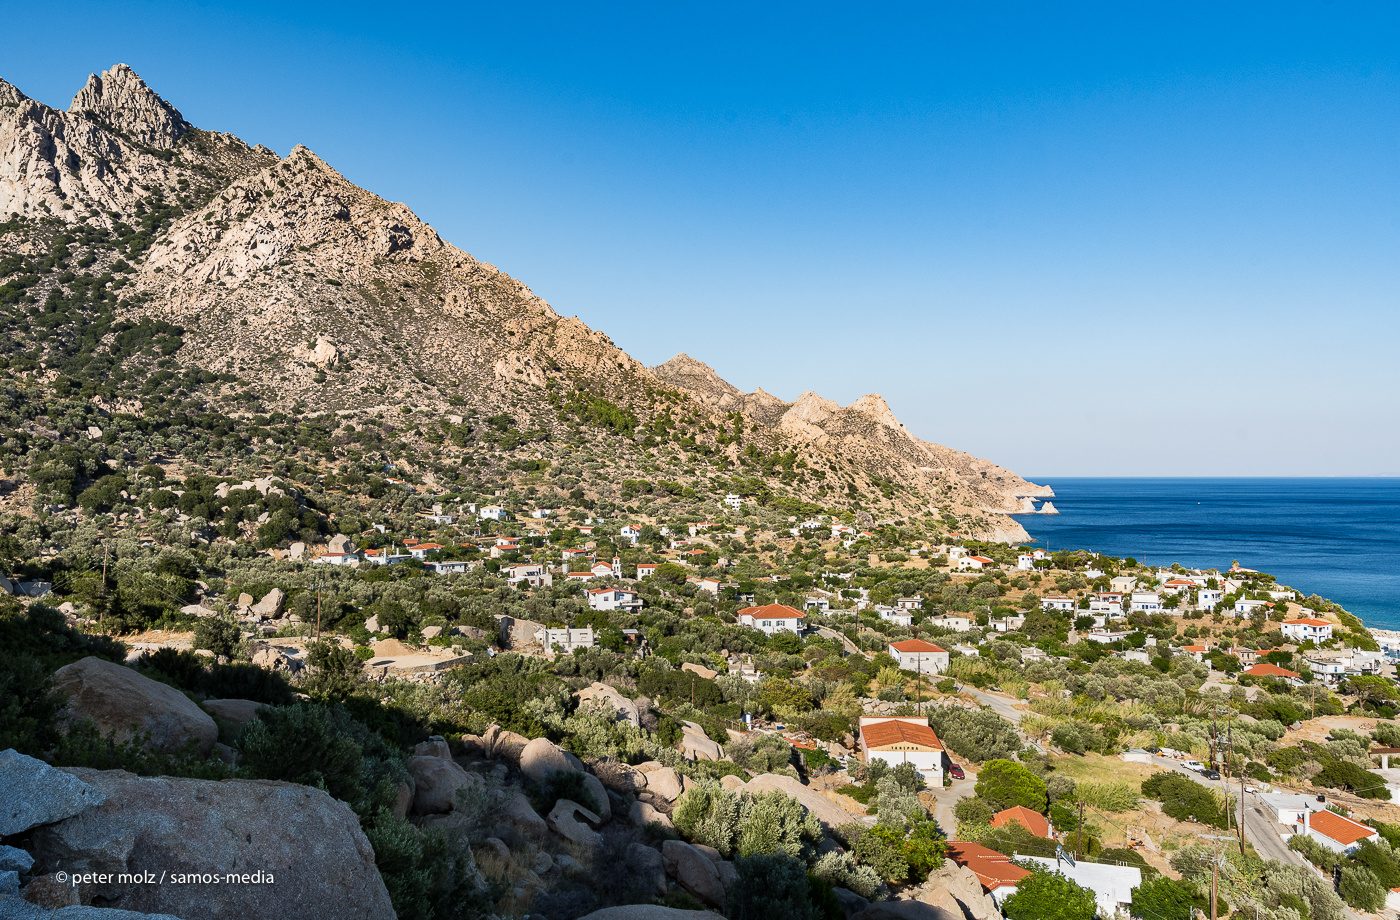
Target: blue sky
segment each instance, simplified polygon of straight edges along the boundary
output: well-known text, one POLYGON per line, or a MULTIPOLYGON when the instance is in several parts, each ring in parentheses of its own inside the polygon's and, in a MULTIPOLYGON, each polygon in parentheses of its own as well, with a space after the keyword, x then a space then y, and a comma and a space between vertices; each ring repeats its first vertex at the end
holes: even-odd
POLYGON ((760 386, 789 400, 808 388, 843 403, 877 391, 919 436, 991 458, 1026 475, 1400 475, 1400 388, 1394 383, 1400 312, 1400 8, 1393 4, 1143 5, 886 5, 874 10, 823 4, 585 5, 536 3, 521 11, 461 5, 74 2, 59 20, 39 4, 6 9, 7 41, 0 75, 39 100, 64 107, 88 74, 124 60, 195 123, 285 152, 303 142, 358 184, 411 206, 453 243, 523 280, 564 315, 577 315, 648 365, 684 350, 745 390, 760 386))

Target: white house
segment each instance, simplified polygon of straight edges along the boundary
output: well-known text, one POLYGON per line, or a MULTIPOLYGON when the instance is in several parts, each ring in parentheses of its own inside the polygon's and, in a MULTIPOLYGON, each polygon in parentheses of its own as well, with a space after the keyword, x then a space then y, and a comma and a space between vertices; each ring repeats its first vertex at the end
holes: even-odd
POLYGON ((658 563, 639 563, 636 568, 637 572, 637 579, 640 580, 654 575, 659 565, 658 563))
POLYGON ((910 612, 896 607, 876 606, 874 609, 879 616, 883 619, 894 624, 907 627, 912 626, 914 615, 910 612))
POLYGON ((409 552, 415 559, 424 560, 429 554, 438 552, 445 548, 441 544, 426 542, 424 543, 417 543, 407 548, 409 552))
POLYGON ((1222 590, 1202 587, 1198 590, 1196 604, 1197 609, 1202 610, 1212 610, 1222 602, 1225 593, 1222 590))
POLYGON ((338 566, 351 565, 360 561, 363 557, 361 553, 357 552, 329 552, 312 559, 312 563, 338 566))
POLYGON ((1303 814, 1300 821, 1295 827, 1295 833, 1302 833, 1336 852, 1349 854, 1358 848, 1362 842, 1368 840, 1375 841, 1379 839, 1379 832, 1370 826, 1364 825, 1329 810, 1323 810, 1303 814))
POLYGON ((478 513, 479 518, 485 520, 495 520, 500 521, 509 519, 509 514, 504 508, 497 506, 487 506, 481 508, 478 513))
POLYGON ((743 504, 743 498, 736 494, 730 493, 725 496, 724 503, 734 511, 740 510, 743 504))
POLYGON ((1073 610, 1075 606, 1075 602, 1073 598, 1063 595, 1048 595, 1042 599, 1041 605, 1044 610, 1057 610, 1066 611, 1073 610))
POLYGON ((957 561, 957 567, 961 570, 982 570, 987 567, 995 565, 995 561, 989 558, 975 555, 962 556, 957 561))
POLYGON ((1110 585, 1113 592, 1121 595, 1130 593, 1136 589, 1137 583, 1137 579, 1130 576, 1116 576, 1110 580, 1110 585))
POLYGON ((1312 812, 1325 809, 1325 803, 1318 802, 1316 796, 1297 794, 1261 793, 1257 797, 1278 822, 1291 830, 1296 826, 1301 824, 1303 816, 1312 812))
POLYGON ((1157 592, 1136 591, 1131 594, 1130 607, 1131 611, 1153 613, 1163 610, 1161 598, 1157 592))
POLYGON ((524 582, 536 587, 545 586, 552 586, 553 577, 545 565, 536 563, 529 563, 510 566, 502 570, 511 586, 515 586, 524 582))
POLYGON ((1279 627, 1280 631, 1285 637, 1297 642, 1313 641, 1319 643, 1331 640, 1333 633, 1333 623, 1320 619, 1307 617, 1284 621, 1279 627))
POLYGON ((860 722, 860 745, 866 764, 881 759, 892 767, 909 762, 922 775, 929 786, 937 788, 942 786, 943 745, 923 717, 861 717, 860 722))
POLYGON ((889 654, 897 663, 900 669, 914 671, 920 674, 942 674, 947 670, 949 663, 949 653, 945 649, 923 640, 913 639, 889 644, 889 654))
POLYGON ((1020 615, 1013 615, 1002 618, 989 620, 989 625, 998 632, 1005 633, 1015 631, 1023 628, 1027 617, 1020 615))
POLYGON ((921 610, 923 603, 922 598, 915 597, 909 598, 899 598, 896 603, 898 607, 908 610, 921 610))
POLYGON ((1084 639, 1104 644, 1108 644, 1125 639, 1128 634, 1125 630, 1112 630, 1102 627, 1095 627, 1087 633, 1083 635, 1084 639))
POLYGON ((429 561, 425 563, 426 567, 433 569, 436 574, 460 574, 469 571, 474 567, 473 563, 463 560, 450 560, 446 561, 429 561))
POLYGON ((1142 884, 1141 869, 1135 866, 1127 866, 1114 863, 1097 863, 1082 859, 1077 861, 1063 860, 1052 857, 1024 856, 1020 858, 1042 864, 1052 871, 1060 873, 1078 885, 1094 893, 1099 917, 1111 917, 1126 913, 1131 902, 1133 890, 1142 884))
POLYGON ((945 614, 940 616, 931 618, 925 621, 926 625, 945 628, 955 632, 966 631, 972 627, 973 622, 970 618, 954 614, 945 614))
POLYGON ((1272 602, 1261 600, 1240 599, 1236 601, 1233 608, 1236 616, 1251 616, 1255 610, 1269 607, 1272 602))
POLYGON ((554 512, 552 509, 536 509, 531 512, 531 517, 535 519, 546 519, 553 516, 554 512))
POLYGON ((577 648, 588 648, 596 646, 596 637, 594 631, 590 626, 583 628, 549 628, 544 630, 542 635, 536 634, 541 640, 541 644, 546 651, 558 651, 562 653, 568 653, 577 648))
POLYGON ((1033 571, 1035 567, 1035 558, 1030 554, 1019 554, 1016 567, 1020 571, 1033 571))
POLYGON ((590 608, 594 610, 626 610, 634 612, 642 608, 642 603, 636 592, 622 588, 613 587, 609 588, 592 589, 588 593, 588 603, 590 608))
POLYGON ((740 625, 761 630, 770 636, 783 631, 801 635, 805 614, 789 606, 776 604, 744 608, 736 614, 740 625))
POLYGON ((622 539, 628 540, 631 544, 635 545, 639 540, 641 532, 641 528, 634 524, 630 524, 622 527, 619 532, 622 539))

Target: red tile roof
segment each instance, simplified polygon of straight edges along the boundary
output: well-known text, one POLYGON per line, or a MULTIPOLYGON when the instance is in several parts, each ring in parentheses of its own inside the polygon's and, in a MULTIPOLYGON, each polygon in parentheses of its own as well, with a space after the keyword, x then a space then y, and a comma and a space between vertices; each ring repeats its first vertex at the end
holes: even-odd
POLYGON ((1030 871, 1010 863, 1010 857, 975 843, 963 841, 950 841, 947 846, 947 856, 959 865, 970 869, 976 874, 984 889, 990 892, 1000 887, 1016 885, 1019 881, 1029 874, 1030 871))
POLYGON ((900 652, 917 653, 941 653, 947 651, 936 645, 923 640, 913 639, 895 643, 892 643, 892 647, 900 652))
POLYGON ((867 749, 876 749, 898 744, 912 744, 943 751, 943 746, 934 731, 925 724, 917 724, 894 719, 866 724, 861 727, 862 742, 867 749))
POLYGON ((789 606, 778 604, 769 604, 769 605, 750 607, 739 610, 737 616, 741 617, 747 615, 757 619, 800 619, 805 618, 805 614, 789 606))
POLYGON ((1316 618, 1309 618, 1305 617, 1296 619, 1284 621, 1283 625, 1298 625, 1321 626, 1332 626, 1333 624, 1328 621, 1316 618))
POLYGON ((1313 812, 1309 817, 1309 824, 1312 829, 1346 846, 1376 834, 1377 830, 1327 810, 1313 812))
POLYGON ((1019 823, 1037 837, 1050 838, 1050 828, 1048 820, 1042 815, 1022 806, 1016 806, 1004 810, 994 815, 991 820, 992 827, 1000 828, 1013 821, 1019 823))
POLYGON ((1299 674, 1270 663, 1260 663, 1247 669, 1242 673, 1252 676, 1301 678, 1299 674))

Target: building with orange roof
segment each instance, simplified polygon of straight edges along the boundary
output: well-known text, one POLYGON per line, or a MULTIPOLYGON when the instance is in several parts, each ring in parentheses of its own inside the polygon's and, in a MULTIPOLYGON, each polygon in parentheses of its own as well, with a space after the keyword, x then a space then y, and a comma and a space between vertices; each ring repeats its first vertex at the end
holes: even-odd
POLYGON ((921 674, 943 674, 949 666, 949 653, 941 647, 923 640, 912 639, 889 644, 889 653, 900 669, 912 671, 921 674))
POLYGON ((1308 641, 1319 643, 1330 640, 1333 636, 1333 624, 1328 621, 1312 617, 1304 617, 1283 621, 1279 627, 1279 631, 1287 638, 1300 643, 1308 641))
POLYGON ((1259 663, 1244 670, 1243 674, 1254 677, 1261 677, 1285 679, 1292 683, 1299 684, 1303 683, 1300 674, 1271 663, 1259 663))
POLYGON ((860 721, 860 744, 865 763, 881 760, 893 767, 905 763, 912 764, 930 786, 941 787, 944 755, 944 747, 924 717, 862 717, 860 721))
POLYGON ((761 630, 770 636, 783 631, 791 632, 800 636, 803 629, 804 613, 786 605, 776 604, 745 608, 738 611, 737 618, 740 625, 761 630))
POLYGON ((1012 822, 1019 823, 1035 836, 1047 839, 1051 837, 1051 827, 1046 817, 1023 806, 1016 806, 997 813, 991 818, 991 825, 995 828, 1003 827, 1012 822))
POLYGON ((1349 854, 1355 850, 1366 840, 1374 841, 1379 839, 1379 832, 1374 828, 1328 810, 1302 813, 1297 826, 1298 831, 1338 853, 1349 854))
POLYGON ((964 841, 949 841, 947 847, 947 857, 960 866, 970 869, 977 877, 983 888, 993 898, 999 907, 1007 897, 1014 892, 1018 883, 1029 874, 1029 870, 1013 864, 1008 856, 975 843, 964 841))

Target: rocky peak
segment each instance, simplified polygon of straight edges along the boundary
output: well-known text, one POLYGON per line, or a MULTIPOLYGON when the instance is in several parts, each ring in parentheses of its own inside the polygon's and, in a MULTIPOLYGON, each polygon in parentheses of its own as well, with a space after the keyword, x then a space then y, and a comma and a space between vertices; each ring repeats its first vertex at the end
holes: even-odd
POLYGON ((905 426, 899 422, 884 399, 879 394, 869 394, 861 397, 849 406, 849 410, 862 413, 895 430, 903 433, 907 433, 905 426))
POLYGON ((90 75, 87 83, 74 98, 68 110, 70 114, 85 115, 105 124, 147 146, 168 149, 191 128, 178 111, 148 87, 140 77, 126 64, 118 64, 99 75, 90 75))
POLYGON ((685 354, 681 353, 660 365, 649 369, 653 375, 664 381, 712 399, 723 397, 737 397, 742 395, 740 390, 721 378, 710 366, 685 354))
POLYGON ((28 100, 28 97, 11 84, 0 78, 0 104, 7 103, 17 104, 28 100))

